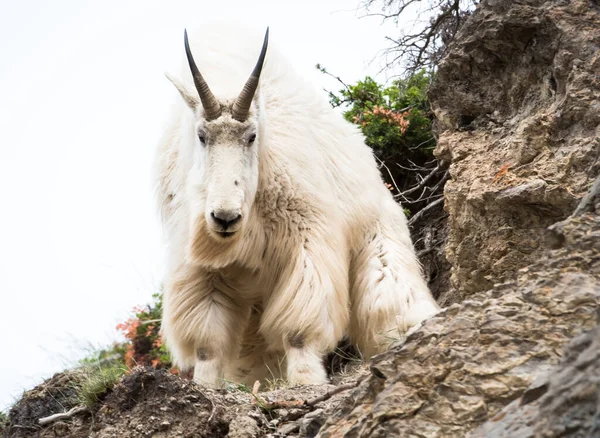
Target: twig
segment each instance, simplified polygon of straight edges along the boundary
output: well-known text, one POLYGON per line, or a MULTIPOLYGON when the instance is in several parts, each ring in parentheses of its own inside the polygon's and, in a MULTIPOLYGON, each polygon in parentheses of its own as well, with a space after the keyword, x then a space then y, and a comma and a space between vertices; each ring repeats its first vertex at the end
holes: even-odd
POLYGON ((426 144, 436 139, 434 138, 436 137, 431 137, 431 138, 425 141, 424 141, 417 145, 413 147, 409 147, 410 150, 415 150, 419 149, 422 145, 426 144))
POLYGON ((318 397, 308 400, 292 400, 288 401, 284 400, 269 402, 263 399, 257 395, 258 389, 261 386, 255 382, 252 394, 254 398, 253 403, 264 409, 273 410, 271 409, 290 408, 311 408, 320 403, 343 391, 355 388, 359 382, 355 382, 339 386, 318 397))
POLYGON ((270 410, 284 408, 294 408, 294 407, 298 408, 304 406, 304 401, 298 400, 294 400, 288 401, 284 400, 269 402, 259 397, 256 397, 257 401, 253 403, 264 409, 270 410))
POLYGON ((212 406, 211 413, 209 417, 207 422, 210 424, 212 421, 217 411, 217 406, 211 399, 207 397, 210 402, 212 406))
POLYGON ((417 257, 420 258, 431 253, 438 249, 438 245, 444 241, 442 240, 437 240, 439 241, 435 241, 429 248, 417 252, 417 257))
POLYGON ((402 193, 403 196, 406 196, 418 190, 424 186, 440 169, 442 165, 440 162, 427 176, 426 175, 423 179, 418 185, 410 189, 409 189, 402 193))
POLYGON ((302 401, 295 400, 289 401, 285 401, 285 400, 270 402, 259 396, 258 392, 260 388, 260 381, 255 381, 253 388, 250 394, 253 397, 252 404, 257 405, 261 408, 269 410, 283 408, 300 407, 305 403, 302 401))
POLYGON ((337 80, 347 91, 352 98, 351 88, 338 76, 335 76, 335 75, 329 72, 324 68, 323 68, 319 65, 317 65, 317 68, 323 73, 337 80))
POLYGON ((435 193, 439 187, 443 185, 449 178, 450 176, 450 172, 448 168, 438 183, 431 189, 433 193, 435 193))
POLYGON ((12 425, 11 424, 10 429, 17 429, 30 430, 37 431, 41 428, 37 427, 24 425, 12 425))
POLYGON ((60 420, 68 419, 76 415, 87 411, 88 409, 83 406, 78 406, 71 409, 67 412, 59 413, 55 414, 45 417, 39 419, 38 422, 41 426, 44 426, 60 420))
POLYGON ((394 186, 398 193, 402 193, 401 192, 396 183, 394 179, 390 170, 384 162, 375 155, 374 155, 375 157, 387 171, 392 182, 394 186))
POLYGON ((407 161, 411 164, 416 168, 421 170, 428 171, 431 169, 426 167, 418 165, 409 159, 407 157, 407 161))
POLYGON ((414 215, 412 216, 408 222, 408 225, 411 226, 419 219, 424 215, 424 213, 436 206, 444 201, 444 197, 442 195, 440 198, 432 202, 418 212, 414 215))
POLYGON ((257 396, 260 388, 261 384, 259 380, 256 380, 253 386, 252 393, 255 396, 257 396))
MULTIPOLYGON (((423 196, 424 193, 422 193, 419 198, 418 198, 414 200, 408 200, 404 202, 402 202, 402 205, 410 205, 425 201, 436 200, 437 200, 444 195, 440 194, 432 193, 431 195, 424 197, 423 196)), ((426 190, 425 188, 424 191, 426 190)))
MULTIPOLYGON (((400 165, 399 163, 395 163, 396 165, 402 169, 413 172, 428 171, 428 172, 431 171, 431 168, 424 167, 415 165, 415 167, 411 168, 400 165)), ((415 163, 410 163, 413 164, 415 163)))
POLYGON ((149 320, 141 322, 140 321, 140 325, 144 325, 152 323, 160 322, 163 320, 161 319, 152 319, 154 320, 149 320))
POLYGON ((428 196, 430 197, 424 198, 425 193, 426 193, 428 188, 423 186, 423 190, 421 194, 415 199, 409 200, 408 198, 404 197, 404 194, 400 195, 403 196, 405 200, 402 204, 412 204, 420 202, 423 200, 426 200, 432 196, 435 196, 435 194, 428 196))
POLYGON ((593 205, 597 200, 600 196, 600 176, 598 176, 588 193, 584 196, 576 208, 572 215, 574 217, 580 216, 584 213, 591 210, 593 211, 593 205))
POLYGON ((305 401, 305 405, 308 406, 313 407, 317 404, 326 400, 337 394, 346 390, 352 389, 358 386, 359 381, 339 386, 332 390, 327 392, 324 394, 311 400, 305 401))

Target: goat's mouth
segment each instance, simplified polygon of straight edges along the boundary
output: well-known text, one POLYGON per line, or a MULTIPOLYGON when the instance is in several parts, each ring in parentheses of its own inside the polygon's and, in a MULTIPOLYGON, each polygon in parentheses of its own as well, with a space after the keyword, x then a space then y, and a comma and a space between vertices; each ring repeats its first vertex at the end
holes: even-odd
POLYGON ((217 231, 216 234, 222 238, 225 239, 229 239, 234 236, 237 232, 238 231, 217 231))

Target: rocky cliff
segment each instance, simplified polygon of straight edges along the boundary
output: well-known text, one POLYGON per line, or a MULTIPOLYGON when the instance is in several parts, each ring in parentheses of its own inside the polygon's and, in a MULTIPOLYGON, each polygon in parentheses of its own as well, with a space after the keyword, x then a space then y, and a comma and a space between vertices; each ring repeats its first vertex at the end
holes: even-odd
POLYGON ((453 301, 459 301, 472 293, 488 289, 496 283, 512 279, 518 269, 538 259, 544 252, 543 237, 545 228, 571 214, 578 201, 588 189, 600 168, 600 19, 598 2, 590 0, 558 1, 529 0, 519 1, 492 0, 482 2, 478 10, 462 29, 439 68, 437 80, 430 93, 440 133, 437 155, 450 163, 451 180, 445 185, 446 208, 450 215, 450 236, 445 253, 452 266, 453 301))
POLYGON ((76 407, 78 402, 69 389, 78 376, 73 372, 61 373, 28 393, 13 409, 4 436, 143 437, 199 436, 214 437, 304 436, 335 437, 389 436, 426 437, 529 437, 600 436, 600 177, 600 96, 600 7, 597 0, 483 0, 449 48, 430 94, 437 119, 439 142, 436 155, 450 164, 451 179, 445 187, 445 207, 449 215, 446 254, 451 266, 452 286, 439 297, 448 307, 404 341, 365 365, 348 365, 334 376, 332 386, 286 388, 263 392, 240 386, 221 391, 203 390, 188 380, 151 369, 137 368, 119 382, 98 405, 41 426, 38 418, 76 407))

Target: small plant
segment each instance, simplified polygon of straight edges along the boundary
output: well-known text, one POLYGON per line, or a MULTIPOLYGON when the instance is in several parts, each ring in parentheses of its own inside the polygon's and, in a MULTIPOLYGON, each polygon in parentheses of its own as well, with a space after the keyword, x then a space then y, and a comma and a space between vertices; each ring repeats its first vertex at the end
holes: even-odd
POLYGON ((114 386, 125 373, 126 369, 122 367, 99 367, 99 368, 91 370, 78 388, 78 396, 80 403, 90 409, 100 402, 104 397, 114 386))
POLYGON ((269 371, 270 377, 265 379, 267 386, 268 391, 290 387, 290 383, 283 376, 285 375, 284 371, 284 367, 285 355, 277 358, 277 373, 273 372, 273 371, 266 363, 267 370, 269 371))
POLYGON ((268 391, 273 391, 279 389, 283 389, 291 387, 289 381, 282 377, 273 377, 269 378, 265 378, 266 387, 268 391))
POLYGON ((165 346, 163 346, 160 331, 160 326, 162 314, 162 293, 155 293, 153 296, 153 302, 144 308, 134 308, 134 315, 126 321, 118 325, 117 329, 121 331, 129 341, 126 346, 123 358, 126 366, 132 368, 137 365, 149 365, 155 368, 170 368, 171 364, 171 360, 165 346))
POLYGON ((90 349, 88 356, 80 361, 80 364, 85 367, 125 366, 124 358, 127 351, 129 342, 125 341, 126 342, 115 342, 109 347, 98 349, 90 349))
POLYGON ((178 374, 179 370, 172 368, 170 355, 163 344, 160 332, 162 312, 162 293, 154 293, 152 302, 144 307, 134 307, 132 316, 122 323, 118 324, 116 328, 125 336, 125 342, 115 342, 112 346, 94 351, 86 358, 80 362, 83 366, 102 367, 121 367, 127 369, 131 369, 138 365, 149 366, 160 369, 167 368, 171 373, 178 374))
POLYGON ((227 385, 226 389, 232 391, 237 391, 245 393, 252 394, 252 389, 247 385, 243 383, 237 383, 226 379, 222 379, 227 385))

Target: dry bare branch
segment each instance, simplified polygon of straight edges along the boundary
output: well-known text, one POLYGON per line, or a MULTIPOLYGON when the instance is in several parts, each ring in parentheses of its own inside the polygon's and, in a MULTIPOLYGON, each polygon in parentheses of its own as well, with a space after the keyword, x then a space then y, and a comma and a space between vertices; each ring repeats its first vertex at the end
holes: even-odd
POLYGON ((71 418, 76 415, 88 411, 86 407, 82 406, 78 406, 71 409, 67 412, 59 413, 55 414, 45 417, 39 419, 38 422, 39 425, 44 426, 52 423, 56 421, 63 420, 71 418))
POLYGON ((405 197, 418 190, 424 187, 427 183, 432 178, 439 172, 443 165, 443 163, 440 163, 416 186, 403 192, 401 195, 405 197))
POLYGON ((414 223, 422 217, 425 213, 444 201, 444 197, 440 195, 440 198, 430 203, 425 207, 418 212, 409 219, 408 224, 410 226, 414 225, 414 223))
POLYGON ((341 392, 355 388, 359 384, 359 380, 345 385, 341 385, 330 391, 329 391, 322 395, 311 400, 305 401, 305 405, 312 407, 324 401, 341 392))
POLYGON ((386 169, 391 180, 394 186, 394 187, 398 193, 401 193, 400 189, 398 187, 390 170, 387 166, 380 158, 375 155, 374 155, 377 160, 379 161, 380 165, 386 169))
POLYGON ((387 70, 401 64, 405 67, 407 73, 411 74, 423 68, 430 69, 436 66, 443 55, 446 47, 460 28, 466 16, 470 14, 479 0, 364 0, 361 6, 365 12, 363 17, 379 17, 382 22, 392 20, 397 26, 402 22, 404 28, 411 27, 412 31, 402 32, 398 38, 389 36, 385 39, 390 43, 389 47, 383 51, 385 59, 384 65, 381 71, 387 70), (407 26, 407 18, 414 13, 420 17, 428 17, 428 20, 412 20, 412 26, 407 26))

